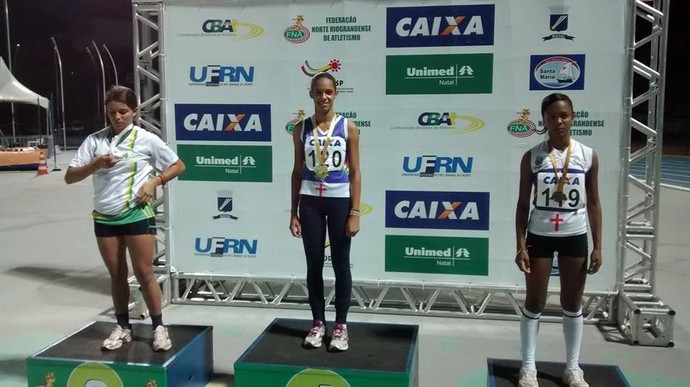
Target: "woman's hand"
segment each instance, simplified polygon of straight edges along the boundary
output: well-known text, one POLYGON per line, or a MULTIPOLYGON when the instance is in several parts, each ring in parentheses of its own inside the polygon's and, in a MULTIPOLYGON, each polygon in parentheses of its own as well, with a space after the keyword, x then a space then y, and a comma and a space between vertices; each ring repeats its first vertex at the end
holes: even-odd
POLYGON ((522 248, 516 255, 516 256, 515 260, 516 264, 521 271, 527 274, 531 273, 530 272, 530 265, 529 256, 528 252, 526 248, 522 248))
POLYGON ((120 162, 120 158, 112 155, 104 155, 97 157, 94 161, 95 167, 98 169, 107 169, 113 167, 119 160, 120 162))
POLYGON ((350 215, 347 221, 345 231, 345 235, 348 237, 354 237, 360 230, 360 225, 359 221, 360 221, 359 216, 350 215))
POLYGON ((155 189, 159 183, 159 179, 153 178, 145 182, 139 190, 136 196, 137 203, 143 204, 153 200, 155 189))
POLYGON ((598 272, 601 266, 602 262, 601 250, 597 249, 594 249, 591 254, 590 257, 590 263, 587 271, 589 275, 590 274, 594 274, 598 272))
POLYGON ((292 215, 291 217, 290 224, 289 228, 293 237, 300 238, 302 237, 301 223, 297 215, 292 215))

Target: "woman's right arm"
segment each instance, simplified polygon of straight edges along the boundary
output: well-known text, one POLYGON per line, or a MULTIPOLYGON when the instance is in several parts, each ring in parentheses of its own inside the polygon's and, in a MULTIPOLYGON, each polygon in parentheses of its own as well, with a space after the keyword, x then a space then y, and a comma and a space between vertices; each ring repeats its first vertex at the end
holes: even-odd
POLYGON ((526 240, 530 203, 530 197, 532 189, 532 173, 530 163, 530 151, 527 151, 522 158, 520 166, 520 171, 519 194, 516 209, 515 222, 516 244, 516 263, 522 272, 530 273, 529 256, 527 251, 526 240))
POLYGON ((304 150, 301 137, 303 122, 300 122, 295 125, 293 132, 294 162, 291 177, 291 211, 290 230, 293 236, 297 237, 301 237, 301 227, 298 216, 299 192, 301 186, 302 174, 302 170, 304 163, 304 150))

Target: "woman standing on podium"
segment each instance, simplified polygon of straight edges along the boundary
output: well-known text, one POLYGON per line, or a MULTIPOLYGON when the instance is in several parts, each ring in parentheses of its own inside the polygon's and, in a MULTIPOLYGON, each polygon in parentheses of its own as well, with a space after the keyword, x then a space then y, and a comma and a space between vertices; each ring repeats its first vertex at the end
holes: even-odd
POLYGON ((545 306, 553 256, 557 254, 561 285, 560 300, 563 311, 563 330, 565 341, 567 365, 563 377, 564 383, 569 386, 584 387, 588 385, 578 364, 582 337, 583 319, 581 304, 587 274, 595 274, 602 264, 601 249, 601 227, 602 219, 598 188, 598 157, 592 149, 570 138, 570 129, 573 123, 573 104, 569 97, 563 94, 555 93, 544 98, 541 107, 544 125, 549 138, 526 152, 521 161, 519 191, 515 222, 517 243, 516 264, 525 274, 526 284, 526 298, 521 322, 522 366, 519 376, 519 387, 538 386, 535 358, 540 315, 545 306), (593 247, 588 265, 588 223, 592 233, 593 247), (530 213, 530 197, 533 207, 530 213))
POLYGON ((361 179, 359 164, 359 131, 354 123, 335 113, 334 103, 338 95, 335 78, 327 73, 318 73, 312 79, 309 94, 314 103, 314 115, 295 125, 293 134, 294 152, 294 163, 291 179, 291 210, 290 231, 294 237, 302 238, 307 262, 307 283, 310 305, 313 317, 313 325, 302 345, 307 348, 320 348, 326 332, 325 306, 323 276, 325 238, 328 230, 335 281, 335 324, 329 347, 330 351, 344 351, 349 348, 346 321, 351 299, 352 281, 350 267, 350 252, 351 240, 359 231, 361 179))
POLYGON ((166 327, 162 324, 161 303, 161 293, 153 271, 153 254, 156 234, 154 213, 151 202, 156 188, 175 178, 184 171, 185 166, 175 153, 157 136, 133 124, 138 105, 136 95, 131 89, 121 86, 113 86, 105 96, 106 111, 110 122, 109 126, 88 136, 78 150, 65 174, 66 184, 76 183, 91 175, 94 189, 94 229, 99 250, 110 275, 112 295, 117 325, 101 346, 106 350, 115 350, 133 339, 128 310, 129 296, 127 249, 131 258, 133 270, 141 289, 153 323, 153 351, 167 351, 172 347, 166 327), (163 168, 163 172, 153 177, 154 167, 157 163, 163 168))

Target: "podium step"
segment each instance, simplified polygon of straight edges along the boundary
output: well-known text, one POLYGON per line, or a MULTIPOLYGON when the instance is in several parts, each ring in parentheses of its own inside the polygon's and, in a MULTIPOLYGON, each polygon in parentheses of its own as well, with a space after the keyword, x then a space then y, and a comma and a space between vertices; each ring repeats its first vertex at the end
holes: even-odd
POLYGON ((304 349, 301 344, 311 327, 312 320, 275 319, 235 363, 235 383, 237 387, 276 386, 297 387, 341 386, 362 387, 404 387, 417 386, 418 366, 418 325, 408 325, 364 323, 347 323, 351 347, 346 352, 332 353, 327 351, 327 346, 334 324, 329 324, 326 338, 322 347, 315 349, 304 349))
POLYGON ((149 324, 133 324, 133 341, 114 351, 101 351, 101 344, 115 326, 115 323, 94 322, 27 359, 28 386, 37 386, 50 385, 56 387, 86 386, 93 387, 126 387, 130 386, 153 387, 205 387, 212 375, 213 367, 212 327, 206 326, 178 325, 168 325, 168 330, 173 346, 169 352, 154 352, 151 348, 152 330, 149 324))
MULTIPOLYGON (((591 387, 630 387, 630 385, 617 365, 580 364, 580 368, 584 371, 585 379, 591 387)), ((488 386, 493 387, 513 387, 517 385, 519 376, 519 371, 522 364, 521 360, 507 359, 494 359, 490 358, 487 360, 488 366, 488 386)), ((541 362, 537 361, 536 365, 538 373, 538 382, 540 387, 559 387, 563 386, 561 380, 565 367, 565 363, 553 362, 541 362)))

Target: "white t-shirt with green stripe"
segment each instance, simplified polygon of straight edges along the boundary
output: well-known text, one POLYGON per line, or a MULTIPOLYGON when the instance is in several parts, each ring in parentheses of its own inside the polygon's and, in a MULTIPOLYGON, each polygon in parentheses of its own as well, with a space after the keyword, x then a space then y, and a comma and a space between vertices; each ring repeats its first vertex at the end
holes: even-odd
POLYGON ((156 162, 161 169, 165 169, 178 160, 178 156, 156 135, 134 125, 130 125, 118 135, 111 137, 110 126, 88 136, 79 148, 74 158, 70 163, 69 167, 80 167, 89 164, 94 158, 104 155, 110 154, 121 158, 113 167, 100 169, 93 173, 94 201, 94 208, 98 213, 106 215, 117 215, 136 207, 136 194, 141 187, 152 175, 156 162))

